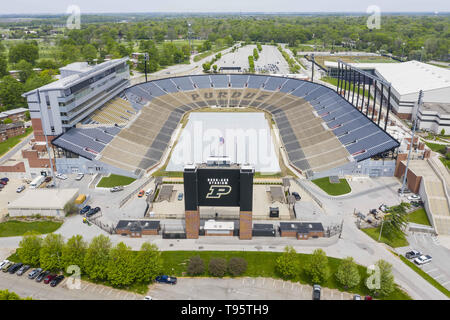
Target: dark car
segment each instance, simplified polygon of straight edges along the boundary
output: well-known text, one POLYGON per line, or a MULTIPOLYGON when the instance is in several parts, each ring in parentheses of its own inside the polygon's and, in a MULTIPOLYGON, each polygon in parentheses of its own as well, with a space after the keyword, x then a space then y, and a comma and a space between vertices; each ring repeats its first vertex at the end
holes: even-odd
POLYGON ((100 207, 94 207, 96 208, 92 208, 87 212, 86 216, 89 217, 93 215, 94 215, 101 210, 100 207))
POLYGON ((91 208, 91 206, 87 205, 80 210, 80 214, 84 214, 88 212, 91 208))
POLYGON ((9 182, 9 178, 5 177, 1 179, 0 180, 2 181, 9 182))
POLYGON ((312 299, 315 300, 320 300, 321 293, 321 289, 320 285, 314 285, 313 288, 312 299))
POLYGON ((158 276, 155 278, 156 282, 161 283, 166 283, 174 285, 177 283, 177 278, 175 277, 170 277, 166 275, 161 275, 163 276, 158 276))
POLYGON ((63 275, 59 275, 57 276, 50 282, 50 286, 53 287, 57 286, 64 278, 64 276, 63 275))
POLYGON ((365 296, 364 300, 373 300, 372 296, 368 296, 370 295, 366 296, 365 296))
POLYGON ((36 282, 41 282, 46 276, 50 274, 50 271, 44 271, 40 273, 36 278, 36 282))
POLYGON ((408 259, 414 259, 422 255, 421 254, 419 251, 415 250, 410 250, 412 251, 406 252, 405 257, 408 259))
POLYGON ((20 269, 23 265, 23 263, 17 263, 13 265, 8 269, 8 272, 11 274, 13 274, 20 269))
POLYGON ((28 278, 31 279, 35 279, 41 272, 42 274, 43 269, 42 268, 38 268, 33 270, 28 274, 28 278))
POLYGON ((292 192, 292 195, 295 197, 296 201, 297 201, 301 200, 301 196, 296 192, 292 192))
POLYGON ((44 283, 47 284, 51 282, 51 281, 57 277, 57 275, 55 274, 48 274, 44 279, 44 283))
POLYGON ((48 176, 47 176, 44 181, 45 182, 47 183, 51 181, 52 179, 52 177, 48 176))
POLYGON ((17 271, 17 275, 20 276, 22 276, 24 273, 30 269, 30 266, 28 265, 24 265, 17 271))

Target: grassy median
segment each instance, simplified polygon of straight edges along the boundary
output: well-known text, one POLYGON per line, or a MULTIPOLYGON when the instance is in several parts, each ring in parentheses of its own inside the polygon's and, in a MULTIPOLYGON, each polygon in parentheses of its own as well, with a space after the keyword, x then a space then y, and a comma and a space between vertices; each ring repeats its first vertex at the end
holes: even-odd
POLYGON ((97 187, 107 188, 111 188, 117 186, 123 186, 128 185, 135 181, 136 179, 124 176, 117 175, 113 174, 110 175, 110 176, 102 178, 98 184, 97 183, 97 187))
MULTIPOLYGON (((388 232, 384 228, 383 230, 380 241, 379 242, 384 243, 394 248, 408 246, 409 244, 407 240, 404 235, 400 233, 388 232)), ((364 232, 368 235, 373 239, 378 242, 380 232, 380 227, 375 228, 362 229, 360 230, 364 232)))
POLYGON ((30 231, 39 232, 40 234, 44 234, 51 233, 59 229, 63 222, 51 221, 42 221, 26 222, 14 220, 5 222, 0 223, 0 237, 4 237, 21 236, 30 231))
POLYGON ((24 134, 9 138, 9 139, 5 141, 0 143, 0 156, 4 155, 18 144, 20 143, 22 139, 26 137, 31 133, 32 133, 34 128, 30 127, 25 129, 25 133, 24 134))

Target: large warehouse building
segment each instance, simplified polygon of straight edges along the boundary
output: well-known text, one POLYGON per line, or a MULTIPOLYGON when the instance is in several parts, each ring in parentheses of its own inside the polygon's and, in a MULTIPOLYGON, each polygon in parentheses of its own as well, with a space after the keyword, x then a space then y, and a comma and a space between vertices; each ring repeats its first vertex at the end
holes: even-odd
MULTIPOLYGON (((391 83, 392 87, 391 96, 391 106, 393 111, 399 118, 406 119, 411 119, 412 115, 415 114, 419 91, 423 90, 423 105, 418 111, 419 129, 428 130, 439 134, 443 128, 448 135, 450 132, 450 69, 434 66, 429 64, 416 61, 409 61, 401 63, 350 63, 350 65, 374 74, 381 79, 391 83)), ((337 62, 325 61, 329 76, 336 76, 337 72, 337 62)), ((386 99, 387 92, 385 90, 384 94, 386 99)))

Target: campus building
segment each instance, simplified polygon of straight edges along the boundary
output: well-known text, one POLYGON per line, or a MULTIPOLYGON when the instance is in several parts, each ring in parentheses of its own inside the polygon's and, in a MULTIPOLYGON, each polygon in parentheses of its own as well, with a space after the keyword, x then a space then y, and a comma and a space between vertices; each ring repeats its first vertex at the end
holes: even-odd
POLYGON ((78 62, 70 64, 60 69, 61 73, 61 79, 34 90, 27 92, 23 96, 27 98, 34 133, 36 141, 45 141, 44 133, 49 141, 73 127, 123 90, 129 85, 129 67, 127 63, 128 58, 122 58, 109 61, 93 66, 88 65, 86 62, 78 62))

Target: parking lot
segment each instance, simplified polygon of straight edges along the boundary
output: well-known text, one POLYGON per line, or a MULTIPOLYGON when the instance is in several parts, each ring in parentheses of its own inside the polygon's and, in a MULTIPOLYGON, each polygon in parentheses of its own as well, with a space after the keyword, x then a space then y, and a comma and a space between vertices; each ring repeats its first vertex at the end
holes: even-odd
MULTIPOLYGON (((269 278, 243 278, 233 279, 227 278, 223 279, 211 278, 179 278, 176 285, 161 284, 157 283, 151 286, 148 293, 154 300, 259 300, 312 300, 312 287, 307 285, 269 278)), ((332 289, 322 288, 321 297, 322 300, 352 300, 354 294, 340 292, 332 289)))
POLYGON ((0 287, 3 289, 7 289, 16 293, 22 297, 29 297, 40 300, 142 300, 144 296, 130 292, 116 289, 83 281, 82 280, 78 289, 69 289, 68 280, 71 285, 71 279, 66 278, 59 284, 55 287, 51 287, 49 284, 39 283, 34 280, 28 279, 28 273, 34 269, 30 269, 27 273, 21 276, 14 274, 0 272, 0 287))
MULTIPOLYGON (((5 186, 1 189, 0 194, 0 217, 3 217, 7 212, 7 206, 9 202, 13 201, 21 196, 29 186, 21 179, 13 178, 9 178, 9 180, 5 186), (22 193, 18 193, 17 194, 16 189, 23 184, 26 188, 22 193)), ((2 177, 4 176, 0 176, 0 178, 2 177)))
POLYGON ((407 238, 410 244, 408 247, 397 248, 396 250, 398 253, 403 255, 410 250, 417 250, 423 254, 432 256, 432 261, 418 267, 420 268, 430 276, 450 291, 450 250, 440 245, 439 241, 435 236, 425 233, 414 232, 408 234, 407 238))

